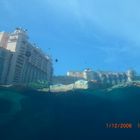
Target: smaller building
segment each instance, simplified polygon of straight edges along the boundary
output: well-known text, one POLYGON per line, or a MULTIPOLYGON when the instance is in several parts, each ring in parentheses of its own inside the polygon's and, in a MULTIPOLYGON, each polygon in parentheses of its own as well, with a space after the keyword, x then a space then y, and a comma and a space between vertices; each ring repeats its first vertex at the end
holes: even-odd
POLYGON ((84 79, 88 81, 93 81, 97 83, 108 84, 114 85, 117 84, 121 83, 130 82, 134 80, 135 80, 136 76, 136 74, 133 70, 129 70, 126 72, 112 72, 98 71, 94 71, 88 68, 89 69, 86 69, 82 72, 69 72, 68 71, 67 76, 72 77, 78 77, 84 79))
POLYGON ((67 76, 71 77, 84 78, 84 73, 83 72, 75 71, 69 71, 68 73, 67 71, 67 76))
POLYGON ((128 81, 132 81, 136 79, 136 72, 133 70, 128 70, 127 73, 128 81))

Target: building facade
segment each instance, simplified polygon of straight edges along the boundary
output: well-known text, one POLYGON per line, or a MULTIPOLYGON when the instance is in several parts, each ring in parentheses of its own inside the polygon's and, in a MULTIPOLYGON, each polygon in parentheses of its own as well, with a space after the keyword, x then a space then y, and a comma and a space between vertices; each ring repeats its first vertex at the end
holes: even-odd
MULTIPOLYGON (((8 63, 9 68, 2 69, 3 72, 4 70, 7 74, 6 78, 3 77, 4 74, 1 74, 1 79, 6 82, 1 82, 4 84, 24 84, 32 82, 35 82, 39 80, 46 80, 50 82, 51 82, 52 78, 53 71, 52 60, 50 56, 45 54, 37 47, 29 42, 28 38, 27 31, 20 28, 18 28, 12 33, 3 33, 5 32, 0 33, 0 40, 1 48, 5 49, 5 50, 9 55, 10 61, 6 60, 10 63, 8 63)), ((0 62, 1 63, 5 63, 6 59, 5 61, 0 62)))
POLYGON ((71 77, 82 78, 84 77, 83 72, 75 71, 69 71, 68 73, 67 71, 67 76, 71 77))
POLYGON ((0 84, 2 84, 6 83, 8 76, 8 72, 10 69, 12 54, 12 53, 4 48, 0 47, 0 84))
POLYGON ((0 47, 6 48, 7 47, 8 39, 9 38, 8 33, 4 32, 0 32, 0 47))
POLYGON ((105 84, 109 84, 113 85, 121 83, 130 82, 134 80, 135 80, 135 78, 136 76, 134 71, 133 70, 129 70, 126 72, 110 72, 98 71, 94 71, 88 68, 89 69, 86 69, 82 72, 67 72, 67 76, 74 77, 78 77, 80 75, 81 78, 86 80, 89 81, 93 81, 105 84))

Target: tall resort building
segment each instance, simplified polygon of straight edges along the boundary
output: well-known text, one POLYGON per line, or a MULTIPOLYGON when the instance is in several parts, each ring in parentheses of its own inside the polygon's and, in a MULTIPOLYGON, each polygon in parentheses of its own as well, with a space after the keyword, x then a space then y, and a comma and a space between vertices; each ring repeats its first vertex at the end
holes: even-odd
POLYGON ((39 80, 45 80, 51 83, 53 71, 52 60, 50 56, 42 52, 42 50, 37 47, 29 42, 27 32, 26 30, 20 28, 16 28, 17 29, 13 32, 11 33, 0 32, 0 84, 26 84, 31 82, 35 82, 39 80))

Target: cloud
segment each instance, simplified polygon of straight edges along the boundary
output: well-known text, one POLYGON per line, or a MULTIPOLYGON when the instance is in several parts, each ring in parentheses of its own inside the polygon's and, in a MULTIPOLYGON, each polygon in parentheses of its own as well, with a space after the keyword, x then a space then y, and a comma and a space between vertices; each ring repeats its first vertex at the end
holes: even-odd
POLYGON ((53 10, 60 14, 59 16, 63 16, 65 15, 68 17, 78 18, 77 19, 83 28, 86 28, 87 24, 87 23, 91 22, 92 24, 98 28, 102 29, 103 31, 113 35, 120 36, 122 37, 140 44, 140 31, 139 33, 140 27, 140 11, 139 6, 140 2, 136 0, 119 0, 115 1, 109 0, 103 1, 105 0, 85 0, 87 1, 79 0, 47 0, 47 4, 53 8, 53 10))
POLYGON ((41 2, 38 0, 34 0, 29 1, 25 0, 22 2, 17 1, 19 0, 1 0, 0 3, 4 15, 4 11, 6 15, 13 16, 13 17, 21 15, 24 16, 24 12, 28 18, 28 12, 31 18, 32 17, 41 16, 44 18, 47 13, 51 12, 60 18, 60 20, 68 20, 68 22, 74 21, 75 19, 82 30, 86 31, 89 25, 89 23, 93 25, 93 28, 97 28, 101 31, 106 33, 105 34, 115 35, 127 39, 125 40, 133 41, 137 44, 140 44, 140 11, 139 7, 140 3, 138 0, 119 0, 115 1, 109 0, 77 0, 42 0, 41 2), (33 7, 31 6, 33 3, 33 7), (24 11, 23 13, 21 12, 24 11))

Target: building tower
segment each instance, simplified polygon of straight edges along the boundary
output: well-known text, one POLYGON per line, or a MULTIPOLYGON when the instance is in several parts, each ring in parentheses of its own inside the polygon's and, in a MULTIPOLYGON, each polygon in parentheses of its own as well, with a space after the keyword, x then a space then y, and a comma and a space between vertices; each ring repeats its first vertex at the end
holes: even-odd
MULTIPOLYGON (((8 71, 7 74, 6 84, 24 84, 32 82, 35 82, 39 80, 46 80, 50 82, 51 82, 53 72, 52 61, 51 57, 42 52, 39 48, 29 42, 27 32, 28 31, 21 28, 16 28, 16 29, 13 33, 9 33, 6 39, 6 36, 5 39, 6 40, 7 38, 7 42, 2 40, 5 40, 1 38, 0 43, 3 44, 4 48, 11 53, 11 57, 9 67, 7 70, 8 71)), ((3 36, 7 34, 6 33, 4 34, 3 32, 3 36)))

